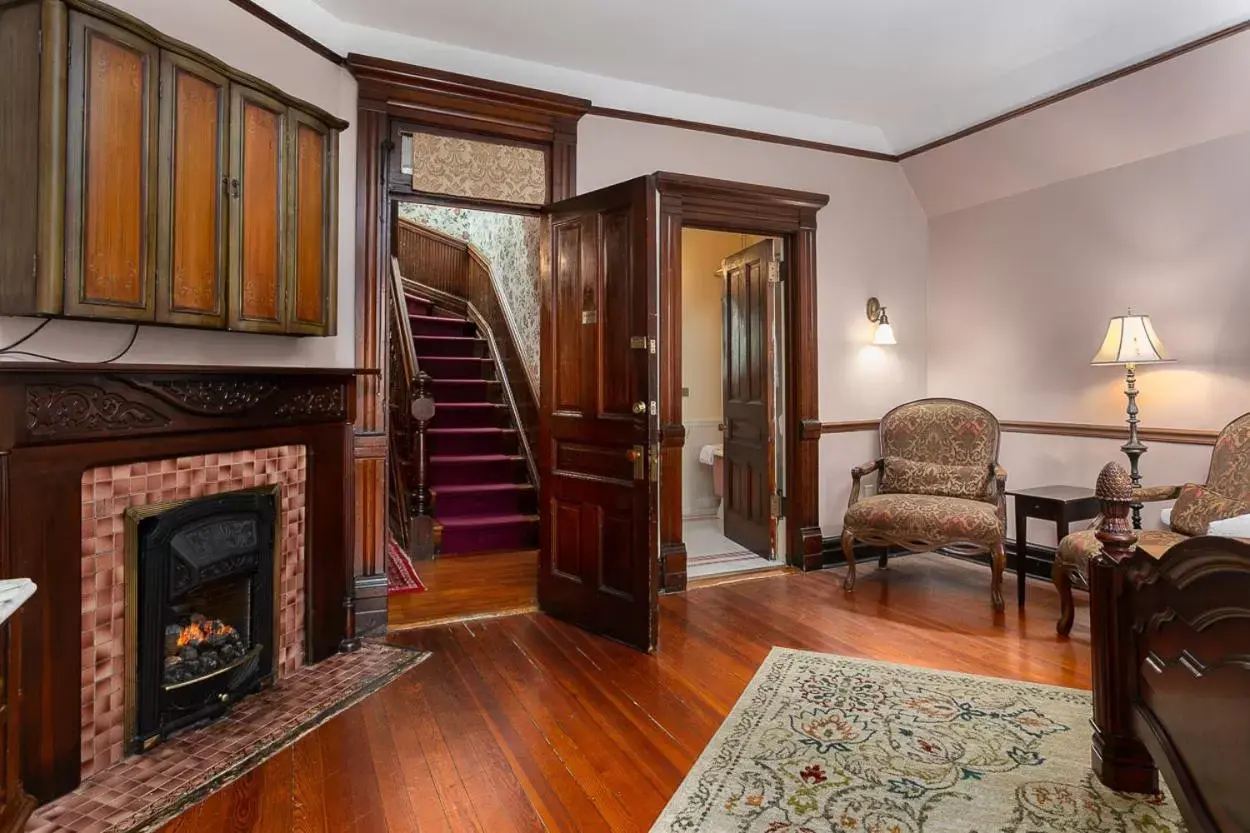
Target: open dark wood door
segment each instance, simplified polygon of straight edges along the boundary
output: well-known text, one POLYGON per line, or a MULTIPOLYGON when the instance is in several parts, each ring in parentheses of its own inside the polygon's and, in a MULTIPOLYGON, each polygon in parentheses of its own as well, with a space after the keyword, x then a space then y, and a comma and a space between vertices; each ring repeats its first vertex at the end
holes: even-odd
POLYGON ((540 468, 541 481, 538 601, 542 611, 644 651, 655 647, 658 604, 658 560, 656 455, 658 368, 656 352, 658 285, 655 182, 647 176, 549 206, 545 258, 542 318, 540 468))
POLYGON ((724 311, 724 535, 749 550, 766 557, 772 557, 774 521, 771 503, 775 490, 775 447, 773 433, 773 343, 774 295, 771 283, 780 274, 780 241, 769 239, 758 243, 726 259, 723 264, 726 284, 724 311))

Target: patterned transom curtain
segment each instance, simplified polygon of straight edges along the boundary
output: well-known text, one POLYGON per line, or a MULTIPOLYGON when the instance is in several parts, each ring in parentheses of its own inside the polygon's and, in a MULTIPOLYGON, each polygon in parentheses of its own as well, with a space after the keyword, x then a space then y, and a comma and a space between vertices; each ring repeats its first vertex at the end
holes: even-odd
POLYGON ((547 202, 548 188, 545 152, 537 148, 416 132, 412 137, 412 181, 414 190, 427 193, 491 200, 510 203, 540 205, 547 202))

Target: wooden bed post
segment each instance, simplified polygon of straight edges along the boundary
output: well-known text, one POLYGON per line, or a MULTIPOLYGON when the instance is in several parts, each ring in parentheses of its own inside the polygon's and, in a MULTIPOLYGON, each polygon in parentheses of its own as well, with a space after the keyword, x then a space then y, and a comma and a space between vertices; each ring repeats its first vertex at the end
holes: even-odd
POLYGON ((1116 463, 1109 463, 1100 471, 1095 494, 1101 503, 1102 521, 1096 533, 1103 550, 1090 561, 1091 661, 1094 697, 1092 767, 1101 782, 1117 792, 1158 793, 1158 774, 1150 754, 1134 732, 1132 706, 1137 677, 1136 660, 1131 630, 1131 615, 1123 601, 1129 582, 1121 563, 1132 557, 1136 549, 1137 535, 1128 520, 1133 496, 1131 480, 1127 472, 1116 463))

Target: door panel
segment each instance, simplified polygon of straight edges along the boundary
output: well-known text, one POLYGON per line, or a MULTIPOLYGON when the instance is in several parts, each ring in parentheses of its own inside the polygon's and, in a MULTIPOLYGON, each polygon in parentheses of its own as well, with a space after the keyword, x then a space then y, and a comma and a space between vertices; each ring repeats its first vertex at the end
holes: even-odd
POLYGON ((775 490, 772 383, 774 303, 768 268, 780 250, 777 240, 764 240, 724 260, 726 287, 724 317, 724 535, 747 549, 769 558, 772 554, 773 520, 771 516, 771 497, 775 490))
POLYGON ((230 307, 228 320, 231 329, 259 332, 282 333, 285 328, 286 241, 285 237, 287 144, 286 137, 287 108, 283 104, 249 88, 236 85, 232 88, 231 114, 230 307))
POLYGON ((227 269, 226 240, 228 185, 228 81, 224 76, 183 56, 167 52, 162 54, 161 149, 156 319, 161 322, 224 327, 226 322, 225 278, 227 269))
POLYGON ((69 81, 66 217, 65 312, 70 315, 145 320, 154 319, 155 212, 159 59, 158 47, 124 30, 75 12, 70 14, 71 66, 69 81))
POLYGON ((290 198, 291 256, 289 266, 293 273, 288 283, 289 303, 288 332, 312 335, 333 335, 334 285, 337 199, 333 196, 337 183, 335 136, 324 124, 296 110, 290 113, 292 168, 290 198))
POLYGON ((542 485, 538 605, 545 612, 646 651, 653 649, 656 637, 658 573, 654 463, 656 420, 649 403, 655 398, 659 372, 654 353, 630 345, 638 337, 645 343, 656 334, 657 263, 655 232, 656 191, 649 176, 559 203, 549 207, 542 333, 542 399, 540 462, 542 485))

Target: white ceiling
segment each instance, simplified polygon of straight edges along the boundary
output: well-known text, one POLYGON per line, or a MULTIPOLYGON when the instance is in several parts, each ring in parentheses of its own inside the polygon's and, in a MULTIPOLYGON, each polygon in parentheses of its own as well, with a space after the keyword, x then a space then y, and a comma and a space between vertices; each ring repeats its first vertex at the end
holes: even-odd
MULTIPOLYGON (((428 42, 731 102, 755 106, 749 127, 768 130, 769 112, 781 111, 880 130, 886 150, 903 151, 1250 17, 1250 0, 313 0, 358 37, 367 31, 401 33, 428 42)), ((787 118, 776 115, 777 133, 786 133, 787 118)), ((369 45, 352 42, 345 46, 366 53, 369 45)), ((595 98, 596 105, 623 106, 595 98)))

